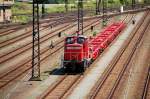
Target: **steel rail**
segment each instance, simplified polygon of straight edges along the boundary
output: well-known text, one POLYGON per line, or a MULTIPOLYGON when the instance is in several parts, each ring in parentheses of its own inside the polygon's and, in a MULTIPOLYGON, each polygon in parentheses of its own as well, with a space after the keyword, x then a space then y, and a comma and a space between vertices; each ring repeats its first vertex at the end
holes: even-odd
POLYGON ((65 77, 63 78, 52 87, 54 88, 49 87, 51 88, 47 88, 49 89, 45 91, 44 94, 44 95, 39 96, 39 98, 37 99, 44 99, 48 97, 49 96, 51 96, 51 93, 55 91, 55 90, 59 90, 59 84, 60 86, 64 84, 68 86, 67 87, 66 89, 63 89, 63 92, 61 88, 60 90, 62 91, 58 93, 60 94, 61 92, 61 95, 57 96, 57 99, 59 99, 63 97, 68 91, 70 88, 71 88, 80 80, 81 76, 82 75, 74 75, 74 77, 70 79, 69 79, 69 77, 71 75, 65 75, 65 77), (68 84, 68 83, 69 82, 65 83, 66 78, 67 80, 68 78, 69 80, 66 81, 70 81, 73 79, 74 80, 70 83, 72 84, 68 84))
MULTIPOLYGON (((40 23, 41 26, 42 24, 49 23, 49 22, 52 22, 52 23, 49 24, 47 25, 47 28, 48 26, 53 25, 53 26, 60 25, 60 23, 62 23, 64 21, 64 23, 66 23, 68 19, 68 17, 66 16, 65 17, 61 17, 60 19, 58 15, 57 18, 54 19, 50 19, 50 20, 44 20, 44 21, 42 21, 42 23, 40 23), (62 22, 59 21, 62 21, 62 22), (56 23, 58 23, 56 24, 56 23), (52 21, 53 21, 53 22, 52 21)), ((21 29, 24 28, 31 26, 31 23, 26 25, 24 27, 23 26, 16 26, 16 27, 11 28, 10 30, 4 30, 4 31, 0 32, 0 36, 4 36, 21 29), (13 30, 13 31, 10 31, 13 30)), ((69 19, 71 19, 71 20, 74 19, 76 17, 75 15, 74 16, 70 16, 69 19)), ((32 29, 31 27, 30 29, 32 29)), ((31 32, 31 30, 30 31, 31 32)), ((56 16, 55 16, 56 17, 56 16)), ((21 35, 20 35, 21 36, 21 35)))
MULTIPOLYGON (((107 99, 112 99, 113 95, 114 95, 115 91, 117 88, 122 78, 122 77, 126 70, 128 66, 131 61, 131 59, 132 59, 134 54, 135 54, 137 47, 142 39, 145 32, 148 27, 149 24, 148 25, 147 23, 146 28, 145 26, 144 29, 141 34, 136 43, 133 49, 132 50, 132 51, 129 57, 124 65, 124 66, 116 81, 113 87, 110 92, 109 97, 108 95, 107 99)), ((149 23, 150 21, 149 19, 149 22, 148 23, 149 23)))
POLYGON ((148 73, 146 79, 145 86, 144 84, 144 89, 142 95, 142 99, 146 99, 148 92, 149 88, 148 90, 150 82, 150 66, 149 64, 148 73))
MULTIPOLYGON (((24 33, 24 35, 23 34, 21 34, 15 37, 15 38, 12 38, 6 41, 2 41, 2 42, 0 42, 1 45, 0 48, 7 46, 8 44, 12 44, 12 43, 16 42, 22 39, 22 38, 25 38, 28 37, 32 35, 32 28, 29 28, 30 30, 24 33), (4 43, 4 44, 3 44, 4 43)), ((67 18, 67 19, 62 20, 65 22, 59 22, 59 20, 57 22, 53 22, 52 25, 53 23, 57 23, 57 25, 63 24, 62 23, 70 23, 70 22, 75 22, 76 21, 70 18, 70 19, 67 18)), ((46 26, 42 26, 42 24, 48 23, 51 22, 51 20, 45 22, 45 23, 42 23, 40 24, 40 31, 48 29, 51 25, 50 24, 47 24, 46 26)), ((6 34, 2 35, 0 34, 0 36, 4 36, 9 34, 13 32, 10 30, 10 32, 6 34)), ((13 31, 14 33, 15 31, 13 31)), ((16 30, 17 31, 17 30, 16 30)))
MULTIPOLYGON (((12 70, 10 71, 9 71, 3 75, 0 76, 0 78, 1 80, 6 77, 10 75, 12 76, 11 73, 17 71, 18 74, 14 77, 10 77, 12 78, 2 84, 1 86, 0 84, 0 89, 4 87, 14 80, 16 79, 31 69, 31 65, 29 65, 31 61, 30 59, 25 62, 21 64, 18 65, 20 66, 18 66, 12 70), (22 67, 24 67, 25 65, 26 69, 22 69, 24 70, 20 72, 20 70, 18 73, 17 69, 18 70, 22 67)), ((47 54, 45 57, 40 60, 41 61, 45 60, 45 59, 51 55, 55 54, 55 53, 64 47, 63 43, 64 39, 60 40, 59 43, 58 41, 56 45, 62 43, 62 45, 57 48, 57 49, 52 52, 47 54)), ((91 24, 89 24, 83 28, 87 28, 85 31, 89 30, 91 28, 88 26, 91 26, 91 24)), ((41 55, 49 51, 49 49, 44 50, 46 51, 41 52, 41 55)), ((74 30, 73 34, 77 33, 75 31, 74 30)), ((99 24, 98 22, 96 25, 99 24)))
MULTIPOLYGON (((32 48, 31 44, 32 42, 29 43, 19 48, 8 53, 1 56, 0 57, 1 58, 2 58, 0 61, 1 64, 10 59, 17 55, 19 55, 29 49, 32 48), (18 51, 20 53, 14 54, 14 53, 18 51), (11 54, 13 55, 10 55, 11 54)), ((49 33, 53 34, 55 35, 53 35, 49 37, 49 34, 46 35, 40 38, 44 38, 40 40, 40 43, 44 42, 53 37, 58 36, 58 34, 59 32, 55 34, 54 34, 56 31, 60 31, 60 29, 62 33, 64 31, 75 26, 75 25, 75 24, 68 27, 64 28, 65 26, 62 27, 58 29, 51 32, 49 33)), ((89 25, 85 26, 86 27, 90 25, 95 22, 95 20, 93 23, 92 21, 89 25)), ((99 20, 96 20, 96 22, 97 21, 99 20)))
MULTIPOLYGON (((120 59, 127 47, 130 43, 135 35, 137 31, 138 30, 136 30, 129 41, 127 43, 124 47, 119 53, 117 57, 116 56, 115 60, 111 65, 106 71, 102 79, 99 79, 97 83, 98 84, 97 87, 95 87, 94 91, 91 93, 89 97, 91 98, 89 99, 95 99, 95 98, 99 92, 99 91, 102 87, 105 82, 109 76, 111 72, 114 68, 117 63, 120 59)), ((143 19, 149 14, 147 13, 145 17, 140 21, 140 24, 137 28, 137 29, 142 25, 141 22, 145 20, 143 19)))

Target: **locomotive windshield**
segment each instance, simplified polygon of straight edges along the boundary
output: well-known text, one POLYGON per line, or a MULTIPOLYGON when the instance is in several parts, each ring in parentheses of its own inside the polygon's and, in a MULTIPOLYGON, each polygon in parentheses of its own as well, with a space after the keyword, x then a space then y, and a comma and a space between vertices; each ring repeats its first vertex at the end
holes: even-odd
POLYGON ((68 37, 66 40, 66 44, 73 44, 74 42, 74 38, 72 37, 68 37))
POLYGON ((85 39, 84 37, 78 37, 77 42, 77 43, 82 44, 84 43, 85 39))

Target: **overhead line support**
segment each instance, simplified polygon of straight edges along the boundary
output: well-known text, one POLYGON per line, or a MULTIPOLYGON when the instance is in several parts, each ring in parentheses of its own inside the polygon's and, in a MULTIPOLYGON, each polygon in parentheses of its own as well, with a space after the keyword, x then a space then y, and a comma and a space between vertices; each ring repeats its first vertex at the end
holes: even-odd
POLYGON ((83 0, 78 0, 78 31, 78 35, 81 34, 83 35, 83 0), (80 33, 79 32, 80 30, 82 32, 80 33))
POLYGON ((33 33, 32 34, 33 38, 33 42, 31 43, 33 43, 32 54, 32 76, 30 80, 36 80, 37 81, 38 80, 39 82, 40 78, 40 41, 39 26, 39 4, 38 0, 33 0, 33 33))
POLYGON ((102 1, 103 5, 103 26, 106 26, 107 24, 108 19, 107 14, 107 0, 104 0, 102 1))

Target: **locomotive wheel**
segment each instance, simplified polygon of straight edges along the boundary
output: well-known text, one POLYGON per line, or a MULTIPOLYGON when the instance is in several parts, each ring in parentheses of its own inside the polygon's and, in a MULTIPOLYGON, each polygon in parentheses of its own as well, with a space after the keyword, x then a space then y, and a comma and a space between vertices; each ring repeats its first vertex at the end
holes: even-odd
POLYGON ((76 72, 80 73, 84 72, 84 62, 83 62, 77 66, 79 67, 75 69, 78 71, 76 72))
POLYGON ((82 68, 81 63, 76 69, 76 71, 80 73, 81 71, 82 73, 82 68))
POLYGON ((65 73, 68 73, 70 70, 70 68, 66 67, 65 69, 64 67, 65 73))
POLYGON ((67 73, 68 73, 73 69, 69 66, 72 65, 70 63, 68 64, 64 67, 64 71, 67 73))
POLYGON ((71 69, 72 72, 75 72, 76 70, 77 69, 75 64, 74 63, 71 69))
POLYGON ((84 72, 85 71, 85 67, 83 66, 81 66, 81 71, 79 72, 84 72))

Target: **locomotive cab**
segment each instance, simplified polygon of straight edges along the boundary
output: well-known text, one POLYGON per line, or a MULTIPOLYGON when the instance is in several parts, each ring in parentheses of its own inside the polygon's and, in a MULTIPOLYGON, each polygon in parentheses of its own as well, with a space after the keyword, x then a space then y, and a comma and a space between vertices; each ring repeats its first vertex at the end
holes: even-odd
POLYGON ((79 70, 81 71, 82 69, 82 72, 87 65, 88 65, 89 53, 88 40, 86 36, 80 35, 78 36, 71 36, 66 38, 65 41, 64 54, 63 67, 68 70, 68 69, 71 70, 76 71, 74 70, 79 70))

